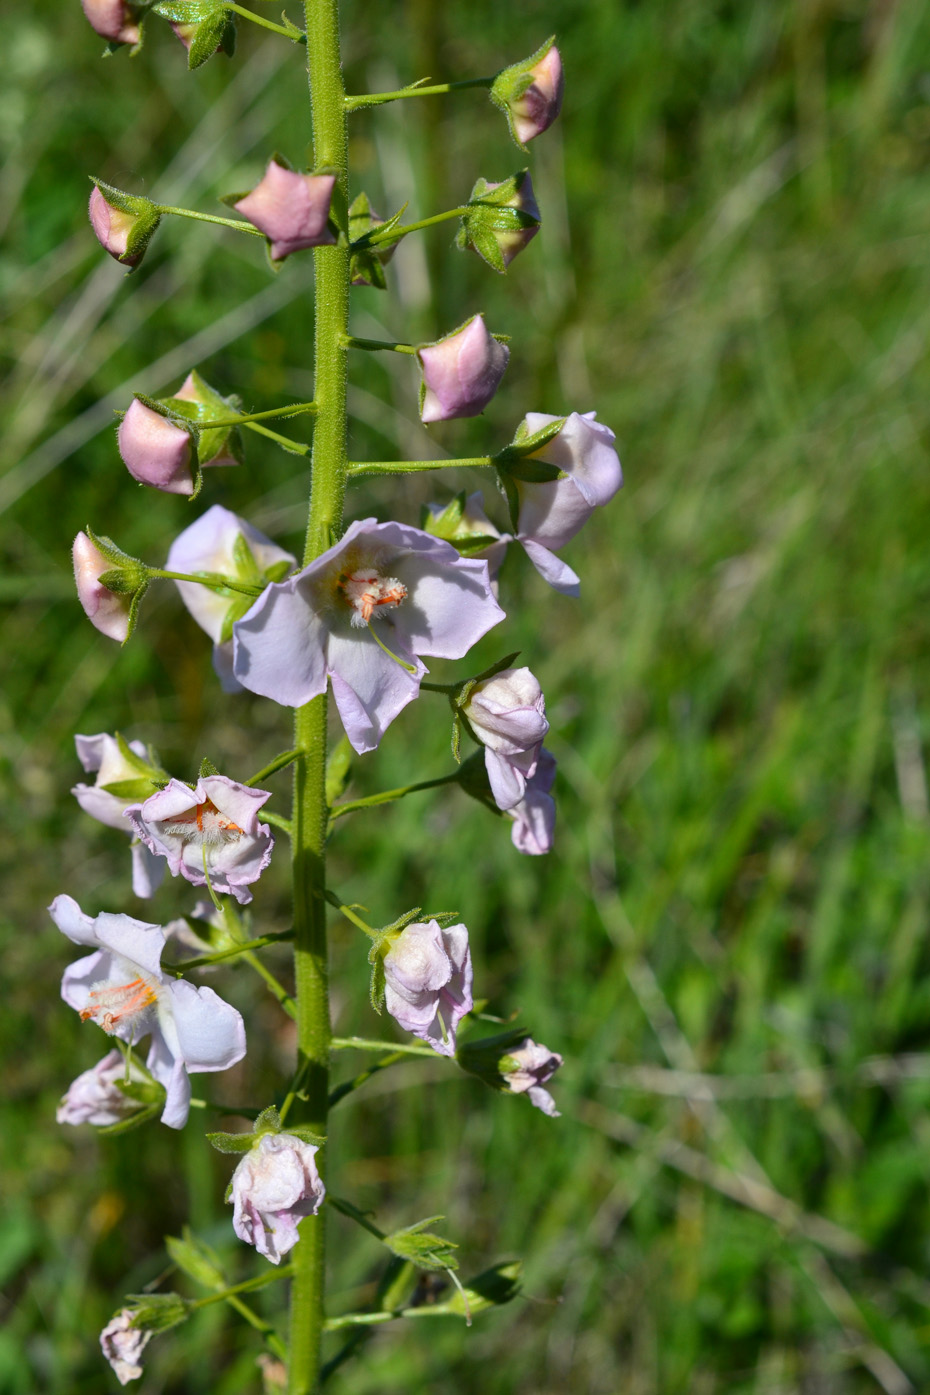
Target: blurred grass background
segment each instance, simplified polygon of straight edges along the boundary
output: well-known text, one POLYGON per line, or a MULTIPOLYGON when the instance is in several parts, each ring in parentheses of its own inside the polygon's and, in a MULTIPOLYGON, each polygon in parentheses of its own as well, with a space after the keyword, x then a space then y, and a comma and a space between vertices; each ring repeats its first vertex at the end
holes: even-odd
MULTIPOLYGON (((527 1258, 524 1297, 466 1329, 450 1320, 379 1331, 331 1385, 352 1395, 441 1390, 499 1395, 920 1391, 930 1388, 930 952, 930 825, 926 773, 929 600, 930 12, 917 0, 575 0, 447 6, 436 0, 350 0, 343 25, 350 91, 496 71, 557 30, 569 80, 562 121, 530 149, 545 229, 504 280, 451 248, 445 227, 401 245, 384 294, 357 291, 355 332, 427 340, 482 308, 514 347, 504 388, 480 421, 421 428, 409 360, 359 355, 351 366, 354 458, 483 452, 507 441, 524 411, 596 410, 618 433, 628 486, 565 553, 584 578, 580 603, 557 597, 515 556, 502 578, 509 618, 477 658, 520 646, 546 689, 560 771, 557 851, 531 861, 478 806, 444 790, 348 820, 334 843, 331 882, 381 923, 414 904, 459 909, 471 927, 479 992, 567 1058, 556 1085, 560 1122, 428 1062, 386 1072, 334 1115, 332 1165, 340 1190, 391 1228, 443 1211, 468 1275, 513 1254, 527 1258)), ((190 75, 171 32, 154 21, 142 56, 105 61, 77 6, 39 0, 6 15, 0 61, 4 331, 0 750, 2 754, 5 1125, 0 1135, 0 1393, 88 1394, 116 1387, 95 1346, 110 1311, 166 1267, 160 1238, 191 1219, 241 1277, 260 1265, 233 1240, 223 1197, 230 1161, 207 1153, 198 1114, 180 1137, 157 1127, 109 1141, 53 1123, 59 1093, 102 1054, 102 1037, 59 1004, 58 978, 71 953, 43 910, 55 894, 165 920, 191 903, 173 883, 150 908, 131 899, 126 845, 75 809, 73 733, 118 729, 156 744, 172 771, 190 777, 204 754, 243 779, 289 742, 287 712, 218 693, 200 633, 166 587, 150 593, 138 638, 123 652, 85 624, 71 592, 69 542, 87 521, 155 564, 201 506, 139 492, 118 461, 111 417, 135 389, 167 394, 192 366, 257 409, 312 394, 310 258, 293 257, 273 280, 252 240, 168 219, 134 278, 101 254, 84 216, 89 173, 164 201, 217 211, 216 194, 251 186, 273 148, 302 163, 309 126, 300 54, 257 31, 240 34, 240 52, 190 75)), ((522 165, 501 118, 478 92, 354 117, 353 178, 382 212, 432 213, 522 165)), ((231 1314, 212 1310, 150 1347, 141 1394, 260 1391, 256 1337, 231 1314)), ((307 485, 298 462, 251 438, 247 469, 209 473, 204 492, 297 548, 307 485)), ((288 1030, 245 967, 212 979, 247 1014, 253 1047, 243 1070, 199 1082, 210 1099, 264 1104, 291 1058, 288 1030)), ((446 711, 426 695, 355 772, 359 794, 448 768, 446 711)), ((343 923, 333 929, 336 1030, 374 1034, 361 937, 343 923)), ((334 1311, 366 1302, 381 1259, 362 1232, 334 1216, 331 1251, 334 1311)), ((360 487, 349 509, 417 521, 421 503, 449 492, 417 479, 360 487)), ((280 856, 255 897, 258 929, 287 927, 286 859, 280 856)))

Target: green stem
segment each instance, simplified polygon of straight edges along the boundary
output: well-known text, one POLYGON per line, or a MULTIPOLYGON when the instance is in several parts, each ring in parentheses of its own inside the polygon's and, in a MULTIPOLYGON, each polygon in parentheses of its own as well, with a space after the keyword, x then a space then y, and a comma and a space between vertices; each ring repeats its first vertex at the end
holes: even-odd
POLYGON ((256 1277, 238 1284, 217 1291, 213 1293, 191 1301, 191 1308, 195 1310, 208 1306, 221 1301, 226 1301, 240 1294, 257 1290, 266 1287, 270 1284, 292 1276, 292 1265, 285 1265, 273 1271, 266 1271, 256 1277))
POLYGON ((455 468, 485 468, 494 466, 496 462, 492 456, 456 458, 445 460, 415 461, 411 460, 399 461, 388 461, 348 462, 348 474, 350 479, 373 475, 398 475, 455 468))
POLYGON ((224 8, 262 27, 289 38, 293 42, 299 44, 306 44, 307 40, 306 34, 274 23, 265 19, 229 0, 224 0, 224 8))
POLYGON ((329 1097, 329 1109, 331 1110, 345 1098, 362 1086, 375 1075, 395 1064, 402 1062, 405 1058, 406 1053, 396 1050, 389 1055, 374 1063, 365 1070, 349 1080, 344 1082, 332 1090, 329 1097))
POLYGON ((346 339, 345 347, 369 351, 387 350, 410 355, 415 355, 418 351, 416 346, 400 342, 361 338, 349 335, 346 339))
POLYGON ((261 412, 236 415, 227 419, 206 419, 195 424, 203 431, 224 427, 240 426, 267 419, 284 419, 307 413, 315 412, 317 405, 313 402, 300 404, 294 404, 281 408, 269 409, 261 412))
POLYGON ((347 112, 414 97, 438 95, 471 88, 490 87, 496 79, 492 76, 433 85, 411 86, 391 92, 351 95, 345 98, 347 112))
POLYGON ((254 787, 275 773, 297 760, 302 752, 298 749, 294 749, 281 753, 254 775, 244 782, 248 787, 254 787))
POLYGON ((381 792, 374 795, 347 802, 332 809, 329 822, 334 822, 338 819, 357 810, 376 806, 402 798, 410 794, 458 782, 460 778, 460 772, 456 771, 448 775, 381 792))
POLYGON ((263 237, 263 233, 250 222, 202 213, 198 211, 174 206, 157 205, 158 212, 163 215, 173 215, 204 222, 232 228, 238 231, 263 237))
POLYGON ((261 817, 270 824, 275 827, 279 828, 286 833, 289 838, 293 838, 294 834, 294 830, 292 821, 280 815, 275 814, 267 810, 263 810, 261 817))
POLYGON ((219 574, 187 574, 151 567, 146 567, 149 577, 196 583, 214 590, 230 590, 254 598, 262 594, 263 587, 241 582, 219 574))
POLYGON ((406 225, 396 225, 380 232, 376 229, 368 233, 355 244, 356 248, 386 245, 399 240, 408 234, 452 219, 462 217, 467 211, 467 206, 461 206, 406 225))
POLYGON ((324 1325, 326 1331, 335 1331, 348 1327, 363 1326, 386 1323, 403 1318, 425 1318, 451 1316, 462 1318, 462 1313, 449 1304, 428 1304, 418 1307, 396 1310, 349 1314, 327 1319, 324 1325))
MULTIPOLYGON (((345 338, 348 332, 350 269, 347 217, 348 195, 348 144, 340 49, 338 0, 305 0, 314 168, 328 167, 338 172, 332 211, 345 237, 343 244, 314 248, 315 293, 314 396, 317 406, 312 454, 311 488, 304 558, 305 565, 324 552, 341 526, 346 483, 347 385, 345 338)), ((331 1024, 329 1015, 325 853, 328 818, 326 794, 327 697, 324 693, 296 711, 294 746, 302 752, 294 764, 293 857, 298 1069, 306 1068, 302 1120, 320 1134, 327 1132, 331 1024)), ((290 1315, 289 1395, 310 1395, 319 1388, 325 1288, 325 1219, 322 1213, 302 1221, 302 1237, 293 1252, 294 1275, 290 1315)))
POLYGON ((163 968, 179 975, 189 970, 215 964, 271 944, 293 939, 293 931, 286 931, 262 936, 213 953, 172 964, 163 964, 163 968))
POLYGON ((433 1048, 425 1045, 417 1045, 406 1043, 392 1043, 375 1039, 368 1039, 354 1036, 349 1038, 335 1037, 331 1038, 331 1045, 334 1050, 355 1049, 379 1052, 397 1053, 435 1058, 437 1054, 433 1048))
POLYGON ((311 456, 312 452, 311 447, 275 432, 255 422, 248 421, 244 423, 249 430, 262 435, 272 440, 290 454, 307 457, 311 456))

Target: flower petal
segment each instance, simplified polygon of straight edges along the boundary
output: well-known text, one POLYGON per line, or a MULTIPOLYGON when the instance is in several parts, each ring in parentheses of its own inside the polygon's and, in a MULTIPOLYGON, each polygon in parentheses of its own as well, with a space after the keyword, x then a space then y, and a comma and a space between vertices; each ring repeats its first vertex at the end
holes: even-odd
POLYGON ((313 609, 305 592, 292 582, 270 585, 242 620, 234 625, 234 676, 246 689, 289 706, 301 706, 326 690, 325 626, 313 609))
POLYGON ((247 1050, 244 1024, 240 1013, 208 987, 196 987, 182 979, 170 983, 169 994, 180 1050, 188 1069, 193 1072, 209 1072, 227 1069, 243 1058, 247 1050))
POLYGON ((568 565, 542 545, 528 539, 518 538, 533 565, 542 577, 555 589, 565 595, 576 597, 580 596, 580 580, 577 575, 568 565))
POLYGON ((350 636, 331 635, 329 639, 329 664, 335 701, 348 738, 354 749, 361 754, 376 748, 390 723, 418 695, 420 678, 427 672, 425 665, 407 650, 393 628, 379 621, 386 634, 385 643, 406 662, 414 665, 416 672, 410 673, 381 649, 366 630, 350 636))

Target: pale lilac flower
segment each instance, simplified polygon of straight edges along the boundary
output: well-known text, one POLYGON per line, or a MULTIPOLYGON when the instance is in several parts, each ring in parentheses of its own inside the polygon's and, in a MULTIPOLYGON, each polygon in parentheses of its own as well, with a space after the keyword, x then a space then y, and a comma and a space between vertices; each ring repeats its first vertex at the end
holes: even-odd
POLYGON ((550 1117, 560 1117, 552 1096, 543 1086, 563 1063, 562 1056, 527 1037, 519 1046, 507 1051, 505 1060, 514 1061, 514 1068, 502 1071, 502 1076, 513 1093, 526 1093, 531 1103, 550 1117))
MULTIPOLYGON (((543 482, 515 481, 519 500, 517 536, 537 570, 556 589, 568 595, 578 595, 580 586, 577 574, 553 554, 575 536, 597 507, 609 502, 624 483, 620 463, 614 444, 615 434, 591 413, 571 413, 556 436, 528 457, 558 467, 565 477, 543 482)), ((559 418, 548 414, 528 413, 523 424, 527 434, 532 434, 559 418)))
POLYGON ((420 397, 420 416, 424 423, 475 416, 481 413, 496 393, 510 357, 510 349, 495 339, 487 329, 482 314, 477 314, 457 330, 432 344, 420 346, 416 352, 423 374, 420 397))
POLYGON ((251 192, 232 206, 269 238, 271 259, 277 262, 297 250, 336 243, 336 239, 328 225, 331 199, 336 180, 334 175, 305 174, 290 170, 273 160, 268 165, 265 176, 251 192))
POLYGON ((135 44, 140 40, 140 28, 135 7, 124 0, 82 0, 82 6, 86 17, 95 32, 113 42, 135 44))
POLYGON ((119 642, 125 642, 129 635, 132 598, 131 594, 114 592, 99 583, 99 577, 113 568, 113 563, 104 556, 83 531, 76 536, 73 546, 73 564, 78 597, 86 615, 100 632, 119 642))
MULTIPOLYGON (((295 556, 279 547, 252 525, 220 505, 214 505, 175 539, 168 554, 166 569, 186 574, 215 573, 238 577, 236 551, 239 540, 244 538, 259 573, 277 575, 296 564, 295 556)), ((237 692, 242 690, 232 671, 233 645, 228 631, 231 627, 230 614, 243 614, 251 607, 248 598, 233 592, 222 594, 206 586, 190 582, 176 582, 182 601, 196 622, 214 641, 213 664, 225 692, 237 692)))
MULTIPOLYGON (((121 1052, 116 1047, 93 1067, 79 1075, 70 1085, 57 1110, 56 1119, 59 1124, 77 1125, 87 1123, 100 1127, 112 1125, 121 1121, 140 1108, 140 1104, 121 1090, 118 1082, 127 1080, 126 1063, 121 1052)), ((135 1065, 131 1063, 128 1077, 131 1081, 140 1082, 146 1079, 135 1065)))
POLYGON ((152 1330, 132 1326, 134 1311, 124 1308, 115 1314, 100 1334, 100 1344, 104 1355, 122 1386, 142 1376, 142 1354, 153 1334, 152 1330))
POLYGON ((451 1056, 455 1053, 457 1024, 472 1008, 472 970, 467 929, 463 923, 442 929, 436 920, 408 925, 394 940, 383 961, 385 980, 385 1006, 401 1027, 429 1044, 440 1054, 451 1056))
POLYGON ((538 681, 529 668, 507 669, 475 685, 462 709, 473 733, 485 748, 485 764, 495 802, 501 810, 511 809, 525 797, 527 780, 535 774, 543 740, 550 727, 545 715, 545 700, 538 681))
POLYGON ((231 1199, 234 1205, 233 1228, 238 1238, 253 1246, 273 1264, 278 1264, 299 1240, 298 1225, 303 1218, 317 1214, 325 1196, 325 1188, 314 1162, 318 1147, 286 1133, 264 1133, 257 1144, 238 1163, 231 1181, 231 1199))
MULTIPOLYGON (((107 826, 131 833, 127 828, 124 813, 127 807, 138 802, 138 798, 122 798, 106 790, 102 786, 141 778, 140 770, 124 757, 115 738, 105 732, 93 735, 75 735, 75 744, 78 757, 85 771, 97 773, 93 787, 80 782, 71 790, 83 811, 107 826)), ((165 865, 137 840, 132 846, 132 885, 134 894, 143 899, 150 898, 159 887, 165 865)), ((128 742, 130 750, 144 761, 149 761, 149 753, 142 742, 128 742)))
POLYGON ((188 1116, 191 1090, 188 1072, 210 1072, 228 1069, 245 1055, 246 1043, 242 1016, 208 987, 197 987, 161 970, 161 956, 166 938, 165 928, 121 914, 102 913, 95 918, 87 917, 70 895, 57 896, 48 910, 57 926, 73 943, 94 948, 95 952, 66 968, 60 989, 65 1002, 80 1013, 82 1020, 94 1019, 109 1034, 132 1043, 149 1034, 151 1040, 145 1067, 167 1092, 161 1121, 171 1128, 182 1128, 188 1116))
POLYGON ((543 747, 539 754, 536 769, 533 775, 527 779, 524 795, 521 801, 505 812, 514 821, 511 835, 514 846, 522 853, 532 855, 542 855, 552 851, 555 821, 555 802, 550 792, 556 773, 556 759, 543 747))
POLYGON ((250 788, 221 775, 201 776, 194 788, 175 778, 141 804, 132 805, 124 812, 135 833, 155 855, 166 858, 170 872, 200 886, 210 883, 215 892, 231 894, 243 905, 253 899, 246 887, 258 879, 270 860, 274 842, 269 826, 258 822, 258 812, 272 793, 250 788))
POLYGON ((419 655, 459 658, 505 615, 490 592, 487 562, 461 557, 453 546, 420 530, 397 523, 378 524, 371 518, 352 523, 340 541, 288 581, 269 586, 245 617, 234 625, 234 674, 245 687, 285 705, 299 707, 325 691, 328 675, 348 739, 359 754, 374 749, 397 714, 418 695, 420 680, 428 672, 419 655))

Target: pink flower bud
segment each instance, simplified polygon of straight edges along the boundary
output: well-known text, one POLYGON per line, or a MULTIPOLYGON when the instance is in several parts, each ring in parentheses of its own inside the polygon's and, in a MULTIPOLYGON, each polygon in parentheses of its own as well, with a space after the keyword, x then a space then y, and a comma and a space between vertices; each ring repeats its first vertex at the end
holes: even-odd
POLYGON ((510 351, 507 346, 498 342, 487 330, 482 314, 477 314, 460 328, 432 344, 420 347, 416 352, 424 376, 421 387, 420 413, 423 423, 476 416, 481 413, 494 396, 508 363, 510 351))
POLYGON ((504 181, 492 183, 480 178, 472 190, 455 243, 462 248, 471 247, 496 271, 504 273, 512 260, 535 236, 540 229, 541 217, 528 171, 523 170, 504 181), (516 210, 514 214, 506 215, 506 209, 516 210))
POLYGON ((384 958, 385 1006, 402 1028, 414 1034, 443 1055, 451 1056, 455 1053, 457 1024, 472 1008, 472 971, 467 929, 463 923, 441 929, 436 919, 425 923, 411 923, 396 937, 384 958))
POLYGON ((122 1053, 115 1048, 93 1067, 79 1075, 70 1085, 57 1110, 56 1119, 59 1124, 78 1125, 86 1122, 98 1127, 115 1124, 138 1110, 142 1106, 119 1088, 119 1082, 129 1079, 136 1082, 146 1079, 135 1065, 131 1064, 128 1072, 122 1053))
POLYGON ((234 207, 270 239, 272 260, 278 261, 298 250, 317 246, 334 244, 336 240, 328 226, 331 199, 336 176, 305 174, 292 171, 273 160, 268 165, 265 176, 249 194, 235 203, 234 207))
POLYGON ((551 1117, 559 1117, 553 1098, 543 1086, 563 1064, 562 1056, 527 1037, 518 1047, 509 1049, 501 1063, 503 1079, 513 1093, 526 1093, 531 1103, 551 1117))
POLYGON ((243 1156, 233 1175, 230 1194, 234 1205, 233 1229, 239 1238, 252 1245, 272 1263, 278 1264, 299 1240, 298 1226, 301 1219, 316 1214, 325 1197, 325 1188, 315 1164, 316 1147, 287 1132, 278 1134, 263 1134, 256 1146, 243 1156))
POLYGON ((75 579, 80 603, 94 626, 104 634, 120 642, 125 642, 129 634, 132 598, 130 594, 112 592, 100 583, 98 578, 114 566, 98 549, 83 531, 76 536, 73 546, 73 559, 75 579))
POLYGON ((188 431, 174 424, 137 400, 133 400, 118 428, 117 437, 120 454, 131 476, 141 483, 172 493, 188 495, 193 494, 193 480, 191 472, 192 438, 188 431))
POLYGON ((124 0, 82 0, 82 5, 85 15, 95 32, 113 42, 135 44, 139 42, 141 30, 136 18, 136 8, 124 0))
POLYGON ((153 1334, 151 1330, 146 1330, 132 1326, 135 1314, 132 1310, 125 1308, 117 1312, 100 1334, 100 1346, 121 1385, 125 1385, 130 1381, 140 1378, 142 1374, 142 1354, 153 1334))
POLYGON ((551 39, 528 59, 505 70, 496 79, 490 91, 491 100, 506 112, 515 141, 522 146, 543 132, 556 120, 561 108, 564 85, 562 65, 558 50, 551 39))
MULTIPOLYGON (((541 215, 535 196, 530 176, 527 172, 518 188, 505 206, 513 207, 537 220, 533 225, 510 231, 495 231, 495 238, 502 255, 505 266, 509 265, 516 255, 526 247, 539 231, 541 220, 541 215)), ((487 189, 491 191, 502 186, 492 183, 487 189)))
POLYGON ((538 681, 528 668, 506 670, 476 685, 462 709, 474 735, 484 745, 486 769, 494 798, 499 808, 506 811, 518 805, 526 796, 527 783, 535 774, 543 740, 550 727, 545 715, 545 700, 538 681))
POLYGON ((543 132, 555 121, 561 109, 564 87, 563 69, 558 49, 553 45, 531 70, 533 81, 520 98, 511 102, 514 130, 518 139, 524 144, 543 132))
POLYGON ((126 256, 129 235, 137 220, 135 215, 121 211, 107 202, 100 190, 95 186, 90 196, 89 205, 89 216, 94 232, 103 248, 113 257, 126 265, 135 266, 141 259, 142 254, 126 256))

